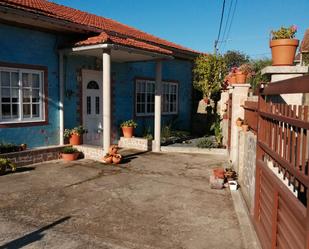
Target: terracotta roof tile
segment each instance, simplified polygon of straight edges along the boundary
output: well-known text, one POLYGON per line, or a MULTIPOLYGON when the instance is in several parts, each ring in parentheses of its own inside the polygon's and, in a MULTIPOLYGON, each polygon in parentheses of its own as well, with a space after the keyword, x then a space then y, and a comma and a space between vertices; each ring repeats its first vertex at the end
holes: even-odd
POLYGON ((193 50, 179 45, 165 40, 131 27, 110 19, 92 14, 68 7, 54 3, 44 0, 1 0, 0 5, 4 5, 9 6, 16 8, 21 8, 24 10, 38 13, 44 15, 63 20, 69 21, 77 24, 81 24, 90 27, 96 28, 102 31, 110 32, 114 32, 123 35, 136 39, 151 43, 155 45, 163 46, 187 52, 190 52, 195 54, 199 54, 199 52, 193 50))
POLYGON ((123 38, 115 36, 109 35, 105 32, 102 32, 102 33, 96 36, 90 37, 87 39, 83 41, 78 42, 74 45, 80 46, 85 45, 94 45, 103 43, 108 42, 110 42, 114 44, 123 45, 135 48, 139 48, 155 52, 166 54, 172 54, 172 51, 165 49, 143 42, 130 38, 123 38))

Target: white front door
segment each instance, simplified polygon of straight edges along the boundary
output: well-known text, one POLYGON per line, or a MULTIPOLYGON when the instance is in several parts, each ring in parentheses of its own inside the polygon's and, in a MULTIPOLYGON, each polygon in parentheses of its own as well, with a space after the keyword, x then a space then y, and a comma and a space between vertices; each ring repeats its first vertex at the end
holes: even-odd
POLYGON ((102 107, 103 99, 102 101, 103 92, 102 87, 103 75, 102 71, 88 70, 82 70, 83 95, 83 124, 85 128, 86 128, 88 132, 84 134, 84 144, 103 146, 103 118, 102 111, 103 113, 102 107))

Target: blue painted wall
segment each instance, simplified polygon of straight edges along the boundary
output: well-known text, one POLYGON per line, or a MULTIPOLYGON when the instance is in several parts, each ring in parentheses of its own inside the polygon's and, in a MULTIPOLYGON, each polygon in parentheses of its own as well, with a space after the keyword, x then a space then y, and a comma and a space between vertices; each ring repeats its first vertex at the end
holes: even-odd
MULTIPOLYGON (((37 65, 48 67, 48 94, 49 100, 48 107, 49 125, 17 128, 0 128, 0 142, 9 142, 17 144, 26 143, 31 147, 54 145, 59 144, 59 114, 58 110, 59 92, 58 67, 58 53, 57 49, 65 38, 56 35, 37 31, 0 24, 0 34, 1 40, 0 61, 4 62, 37 65)), ((140 77, 149 78, 155 78, 155 62, 137 62, 135 63, 112 63, 113 91, 113 128, 114 143, 121 134, 119 126, 124 120, 135 119, 138 123, 137 135, 141 135, 145 134, 147 130, 153 131, 153 117, 134 117, 134 89, 135 79, 140 77)), ((179 100, 178 115, 171 115, 163 116, 163 125, 169 125, 172 121, 174 129, 186 130, 190 130, 191 116, 191 92, 192 88, 191 69, 191 62, 183 60, 173 60, 169 61, 164 61, 162 69, 163 80, 177 81, 179 84, 179 100)), ((92 57, 69 55, 65 57, 65 92, 72 91, 72 96, 65 96, 64 105, 65 114, 64 119, 65 128, 71 128, 80 124, 80 114, 77 109, 79 102, 79 96, 78 73, 82 68, 89 69, 96 69, 96 59, 92 57)))
POLYGON ((57 48, 60 40, 61 39, 54 34, 45 33, 37 31, 0 24, 0 35, 1 39, 0 60, 2 62, 15 63, 44 66, 48 67, 48 94, 49 100, 48 105, 49 121, 49 125, 17 128, 0 128, 0 142, 9 142, 17 144, 26 143, 31 147, 54 145, 59 143, 59 127, 58 102, 59 98, 58 89, 58 61, 57 48))
MULTIPOLYGON (((135 117, 134 112, 134 86, 136 78, 150 78, 155 79, 155 62, 137 62, 135 63, 125 63, 119 64, 113 63, 112 68, 113 76, 115 80, 114 87, 114 100, 113 100, 115 116, 113 120, 114 129, 117 133, 116 138, 121 134, 119 127, 122 122, 129 119, 134 119, 138 122, 138 127, 136 130, 136 134, 140 136, 145 135, 148 131, 153 132, 154 116, 140 117, 135 117)), ((192 79, 191 77, 192 73, 191 62, 183 60, 172 60, 162 62, 162 76, 163 80, 178 82, 179 92, 179 98, 178 115, 164 115, 162 118, 162 125, 168 125, 172 124, 173 129, 186 130, 190 130, 191 120, 191 103, 192 79)))

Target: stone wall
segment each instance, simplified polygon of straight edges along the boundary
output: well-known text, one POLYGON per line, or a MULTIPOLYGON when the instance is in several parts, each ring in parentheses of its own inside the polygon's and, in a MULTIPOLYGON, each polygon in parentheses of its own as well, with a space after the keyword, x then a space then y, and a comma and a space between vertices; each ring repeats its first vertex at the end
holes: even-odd
POLYGON ((253 216, 254 205, 255 187, 255 179, 256 157, 256 148, 257 138, 255 134, 250 131, 247 132, 239 131, 239 142, 238 167, 236 167, 238 172, 238 177, 239 183, 241 187, 240 189, 247 205, 250 212, 253 216))
POLYGON ((77 149, 84 154, 84 158, 89 159, 101 161, 104 155, 104 153, 103 148, 99 146, 86 145, 82 144, 84 145, 74 145, 73 147, 77 149))
POLYGON ((29 165, 46 161, 55 160, 60 158, 60 152, 62 148, 67 147, 65 146, 53 146, 51 147, 44 147, 36 149, 31 149, 23 151, 17 152, 8 153, 4 154, 0 154, 0 158, 6 158, 10 160, 11 162, 15 163, 17 167, 29 165))
POLYGON ((152 140, 150 140, 143 138, 135 138, 137 137, 127 138, 121 137, 118 144, 119 147, 126 148, 135 149, 145 151, 150 151, 152 148, 152 140))

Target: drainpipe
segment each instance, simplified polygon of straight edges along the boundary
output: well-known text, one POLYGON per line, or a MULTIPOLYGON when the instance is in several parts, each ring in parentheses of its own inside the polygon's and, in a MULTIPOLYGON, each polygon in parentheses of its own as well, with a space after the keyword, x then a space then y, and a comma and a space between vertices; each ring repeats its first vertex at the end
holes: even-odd
POLYGON ((60 145, 64 145, 64 104, 63 105, 64 101, 64 53, 63 51, 59 51, 59 143, 60 145))

